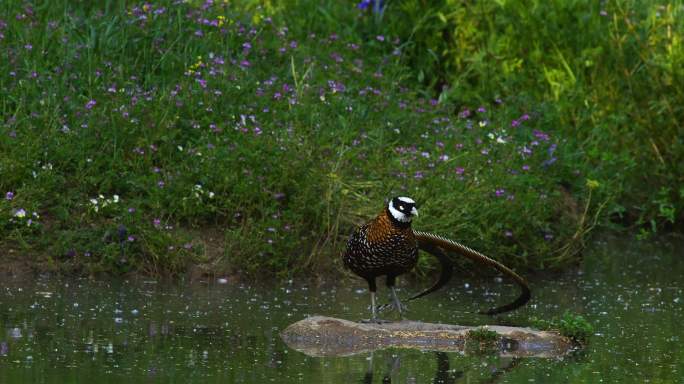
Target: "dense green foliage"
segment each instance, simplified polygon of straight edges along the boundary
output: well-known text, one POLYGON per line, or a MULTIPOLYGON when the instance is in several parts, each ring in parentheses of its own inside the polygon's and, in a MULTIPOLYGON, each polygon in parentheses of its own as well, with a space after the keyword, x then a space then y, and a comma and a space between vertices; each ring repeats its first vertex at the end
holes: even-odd
MULTIPOLYGON (((39 260, 94 271, 183 271, 190 263, 201 263, 216 271, 287 276, 303 270, 333 269, 352 227, 377 213, 390 195, 410 195, 420 203, 421 215, 414 226, 462 241, 515 267, 540 268, 572 262, 609 196, 626 196, 645 210, 653 200, 641 181, 642 167, 659 165, 652 179, 660 185, 661 209, 647 218, 662 216, 674 222, 678 190, 664 187, 682 174, 671 173, 678 143, 672 114, 681 112, 680 102, 648 122, 664 127, 662 137, 652 137, 654 147, 662 148, 660 165, 625 151, 640 150, 644 128, 627 112, 606 114, 608 84, 585 83, 584 77, 605 81, 620 74, 601 60, 631 64, 600 52, 587 55, 583 74, 557 64, 579 43, 575 31, 557 32, 539 20, 547 4, 529 8, 530 15, 511 24, 502 17, 480 26, 476 21, 497 12, 489 6, 476 10, 445 2, 441 7, 454 7, 441 24, 423 23, 407 29, 418 9, 409 9, 410 2, 388 2, 383 14, 338 1, 283 3, 172 1, 130 4, 125 2, 13 1, 0 4, 0 89, 0 125, 0 243, 17 254, 40 254, 39 260), (472 49, 441 47, 424 26, 468 26, 472 49), (538 35, 535 28, 560 41, 556 50, 540 45, 533 56, 521 36, 538 35), (510 54, 526 51, 525 65, 475 54, 479 48, 510 54), (452 84, 438 99, 414 80, 417 76, 427 84, 452 84), (439 49, 439 61, 422 62, 427 49, 439 49), (551 81, 547 86, 537 78, 542 67, 551 81)), ((620 98, 628 82, 613 84, 612 107, 643 108, 641 104, 620 98)), ((680 69, 672 68, 662 101, 682 96, 675 84, 681 77, 680 69)), ((508 19, 528 8, 511 4, 504 5, 508 19)), ((606 21, 598 14, 587 21, 600 28, 606 21)), ((583 9, 579 1, 576 6, 553 17, 583 9)), ((657 101, 648 110, 663 110, 657 101)), ((591 31, 595 40, 605 32, 591 31)))
POLYGON ((587 172, 589 177, 601 180, 615 197, 610 213, 621 223, 635 224, 652 232, 684 220, 684 43, 684 4, 680 1, 614 1, 600 2, 587 0, 517 1, 480 2, 445 0, 430 2, 411 0, 387 1, 383 17, 367 24, 369 28, 393 31, 404 40, 403 49, 416 79, 449 100, 466 103, 498 97, 512 97, 550 105, 547 117, 562 136, 567 137, 582 155, 576 159, 578 168, 587 172))

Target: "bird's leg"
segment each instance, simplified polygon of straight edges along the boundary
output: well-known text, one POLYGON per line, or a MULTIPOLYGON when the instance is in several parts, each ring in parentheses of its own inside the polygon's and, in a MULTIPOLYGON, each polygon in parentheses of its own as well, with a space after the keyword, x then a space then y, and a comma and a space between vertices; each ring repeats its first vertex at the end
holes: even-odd
POLYGON ((404 312, 406 308, 401 302, 398 297, 396 293, 396 289, 393 285, 391 288, 390 286, 392 300, 394 308, 397 310, 401 318, 404 319, 404 312))
POLYGON ((361 320, 362 323, 383 323, 388 321, 379 319, 377 316, 376 295, 377 287, 375 282, 375 278, 367 278, 371 299, 371 318, 367 320, 365 319, 361 320))
POLYGON ((404 319, 403 315, 407 308, 400 301, 396 292, 395 286, 396 280, 396 276, 388 275, 386 283, 388 288, 390 289, 390 297, 391 303, 384 305, 380 306, 380 310, 383 310, 391 306, 397 311, 402 319, 404 319))

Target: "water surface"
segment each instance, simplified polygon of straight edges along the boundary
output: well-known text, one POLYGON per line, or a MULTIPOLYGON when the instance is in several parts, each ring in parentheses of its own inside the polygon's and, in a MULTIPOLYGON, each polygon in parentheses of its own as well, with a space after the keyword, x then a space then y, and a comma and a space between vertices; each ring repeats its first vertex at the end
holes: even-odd
MULTIPOLYGON (((596 329, 587 348, 560 359, 517 359, 486 355, 463 355, 395 349, 348 357, 312 358, 287 348, 279 337, 280 329, 313 313, 356 320, 367 316, 368 293, 362 280, 349 280, 323 287, 290 282, 272 287, 252 287, 209 280, 195 283, 146 281, 68 279, 45 276, 33 278, 4 278, 0 291, 0 383, 121 383, 123 378, 132 382, 269 383, 487 383, 684 382, 684 348, 680 345, 684 336, 684 259, 681 255, 682 241, 643 243, 628 240, 593 243, 580 267, 561 274, 531 277, 534 300, 522 310, 494 319, 472 313, 514 298, 515 286, 495 278, 480 279, 464 273, 447 290, 410 304, 410 319, 468 325, 499 322, 527 326, 530 317, 549 318, 569 310, 584 315, 596 329)), ((405 297, 422 287, 403 286, 400 293, 405 297)))

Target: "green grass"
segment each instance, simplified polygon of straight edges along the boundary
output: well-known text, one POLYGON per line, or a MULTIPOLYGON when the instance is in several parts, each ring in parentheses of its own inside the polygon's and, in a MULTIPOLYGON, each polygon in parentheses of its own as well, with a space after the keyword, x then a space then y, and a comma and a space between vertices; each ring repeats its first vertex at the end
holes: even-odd
MULTIPOLYGON (((352 229, 381 210, 387 197, 406 194, 416 199, 422 212, 414 227, 440 233, 480 250, 515 268, 554 268, 576 261, 586 235, 594 226, 607 195, 603 179, 586 181, 591 173, 576 142, 559 123, 554 105, 504 95, 498 100, 465 103, 452 98, 434 99, 415 81, 404 50, 406 41, 368 31, 367 14, 344 2, 296 2, 296 6, 217 1, 206 8, 202 2, 161 1, 156 3, 41 1, 28 2, 13 0, 0 4, 0 85, 5 95, 1 100, 0 171, 0 245, 20 260, 88 273, 109 272, 181 273, 194 263, 214 272, 283 277, 311 271, 330 271, 339 267, 339 256, 352 229)), ((430 259, 423 259, 419 271, 432 266, 430 259)))
POLYGON ((510 98, 546 106, 549 122, 575 151, 575 167, 587 178, 599 180, 604 187, 601 195, 612 200, 606 211, 613 222, 638 228, 643 236, 665 230, 679 229, 684 221, 684 137, 681 121, 684 113, 684 3, 680 1, 612 1, 600 2, 584 0, 462 2, 449 0, 426 2, 411 0, 388 1, 381 19, 367 15, 364 27, 370 31, 390 31, 402 39, 405 62, 412 68, 413 78, 445 100, 466 104, 498 97, 510 98))

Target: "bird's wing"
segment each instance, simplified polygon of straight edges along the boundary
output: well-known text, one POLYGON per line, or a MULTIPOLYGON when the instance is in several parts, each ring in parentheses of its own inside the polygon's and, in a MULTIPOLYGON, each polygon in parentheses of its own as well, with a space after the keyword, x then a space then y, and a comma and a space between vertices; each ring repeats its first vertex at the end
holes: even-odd
POLYGON ((514 310, 526 304, 531 299, 531 293, 527 281, 509 268, 497 261, 486 256, 479 252, 457 242, 434 234, 413 230, 420 249, 432 254, 437 257, 442 267, 442 271, 439 280, 430 288, 410 298, 410 300, 421 297, 438 289, 445 285, 449 280, 453 272, 452 263, 446 254, 449 252, 455 252, 477 263, 493 267, 500 272, 514 280, 521 287, 521 293, 516 300, 508 304, 498 307, 490 309, 481 313, 489 315, 493 315, 514 310))

